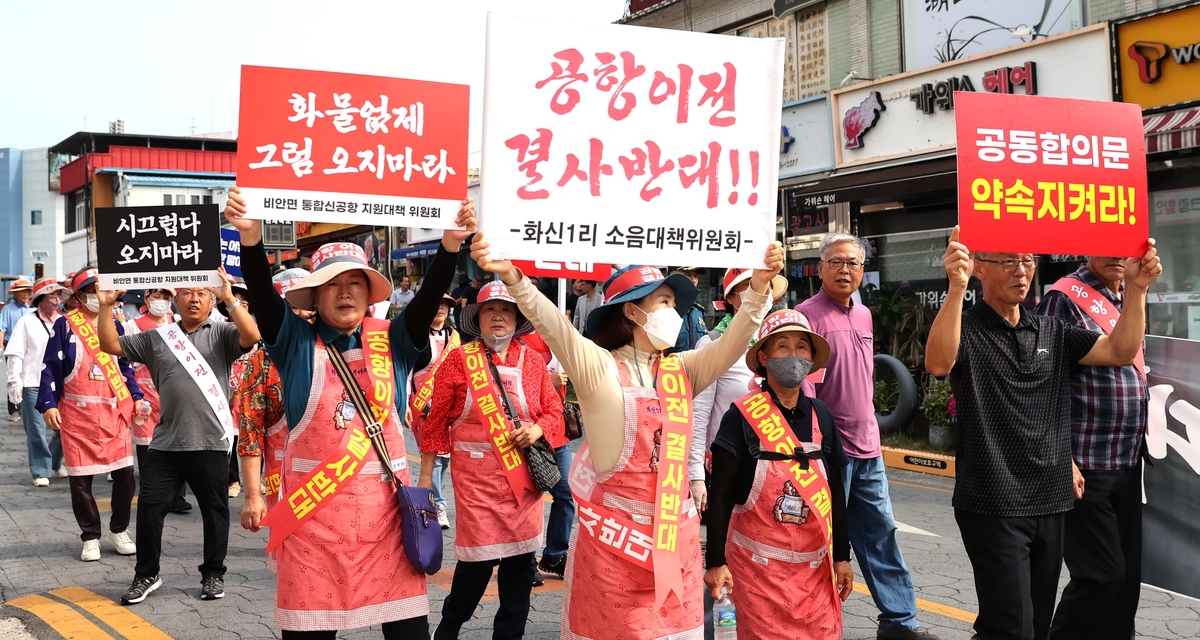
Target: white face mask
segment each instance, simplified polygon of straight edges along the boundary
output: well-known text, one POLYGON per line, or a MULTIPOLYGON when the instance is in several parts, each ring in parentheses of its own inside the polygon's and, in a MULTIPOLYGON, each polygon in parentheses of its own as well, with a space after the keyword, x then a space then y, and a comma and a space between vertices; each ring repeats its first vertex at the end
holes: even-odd
POLYGON ((515 334, 515 330, 503 336, 495 336, 484 333, 481 337, 484 342, 489 348, 498 353, 504 351, 510 344, 515 334))
POLYGON ((161 317, 167 315, 171 310, 171 301, 167 300, 153 300, 147 302, 147 307, 150 314, 157 317, 161 317))
POLYGON ((644 329, 653 346, 660 351, 673 347, 676 343, 683 324, 683 319, 673 307, 664 307, 649 313, 643 312, 648 316, 645 324, 635 322, 644 329))
POLYGON ((94 314, 99 313, 100 307, 97 294, 86 294, 85 308, 90 312, 94 314))

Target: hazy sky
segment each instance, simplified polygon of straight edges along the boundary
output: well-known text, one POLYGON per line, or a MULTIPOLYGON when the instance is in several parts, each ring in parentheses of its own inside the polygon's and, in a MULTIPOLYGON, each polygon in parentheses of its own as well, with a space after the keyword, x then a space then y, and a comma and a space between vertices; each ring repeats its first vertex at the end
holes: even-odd
MULTIPOLYGON (((471 153, 480 150, 486 17, 488 12, 587 23, 605 23, 620 19, 626 0, 367 0, 358 2, 295 0, 289 2, 250 0, 115 0, 110 2, 45 0, 41 2, 6 2, 0 32, 4 53, 0 63, 0 147, 48 147, 83 129, 106 132, 109 120, 124 119, 126 132, 169 135, 237 130, 240 64, 302 68, 461 83, 471 85, 471 153)), ((472 153, 470 166, 478 166, 479 154, 472 153)))

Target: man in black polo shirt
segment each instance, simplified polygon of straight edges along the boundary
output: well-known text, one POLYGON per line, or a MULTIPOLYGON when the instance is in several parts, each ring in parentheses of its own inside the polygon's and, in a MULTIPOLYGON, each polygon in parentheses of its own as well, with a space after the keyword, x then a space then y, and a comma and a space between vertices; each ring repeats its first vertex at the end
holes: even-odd
POLYGON ((1035 316, 1020 305, 1028 293, 1038 259, 1029 253, 980 253, 973 256, 959 240, 956 226, 942 261, 950 281, 948 296, 930 331, 925 368, 936 377, 949 375, 957 403, 959 434, 956 486, 952 504, 974 575, 980 612, 974 626, 978 640, 1006 638, 1042 640, 1048 636, 1063 555, 1063 517, 1084 489, 1081 476, 1072 477, 1070 418, 1071 376, 1082 366, 1120 366, 1132 364, 1144 337, 1146 290, 1163 271, 1153 245, 1141 259, 1126 260, 1126 303, 1123 315, 1110 335, 1103 336, 1046 316, 1035 316), (971 274, 980 279, 984 302, 963 313, 964 294, 971 274))

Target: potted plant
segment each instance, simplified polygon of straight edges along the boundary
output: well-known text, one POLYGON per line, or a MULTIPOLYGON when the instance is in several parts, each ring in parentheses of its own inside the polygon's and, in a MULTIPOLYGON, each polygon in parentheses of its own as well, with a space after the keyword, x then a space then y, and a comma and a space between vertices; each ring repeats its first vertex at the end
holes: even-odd
POLYGON ((927 387, 925 395, 921 405, 922 410, 929 421, 929 438, 930 444, 940 449, 951 449, 957 445, 957 416, 956 403, 950 383, 946 381, 932 380, 927 387))

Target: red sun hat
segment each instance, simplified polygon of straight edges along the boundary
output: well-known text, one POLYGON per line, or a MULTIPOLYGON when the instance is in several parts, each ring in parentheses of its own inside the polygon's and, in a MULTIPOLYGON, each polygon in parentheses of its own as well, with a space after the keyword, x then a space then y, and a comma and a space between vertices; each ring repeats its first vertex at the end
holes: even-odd
POLYGON ((831 353, 831 348, 828 342, 824 337, 812 330, 809 320, 803 313, 792 309, 786 309, 771 313, 765 318, 756 335, 756 340, 746 353, 745 362, 749 370, 757 372, 761 367, 757 359, 758 352, 765 345, 768 338, 773 335, 789 332, 801 332, 806 333, 811 337, 813 348, 813 366, 812 371, 816 371, 824 367, 831 353))
POLYGON ((480 310, 485 303, 498 300, 511 303, 516 308, 517 324, 514 337, 526 335, 534 331, 533 325, 520 311, 516 301, 509 293, 506 285, 499 281, 494 281, 483 286, 477 296, 477 302, 465 306, 460 321, 464 332, 471 335, 482 335, 478 322, 478 315, 480 310))
POLYGON ((87 268, 76 273, 72 278, 71 291, 77 292, 89 285, 97 282, 98 278, 98 272, 96 268, 87 268))
POLYGON ((32 285, 27 278, 21 277, 16 280, 10 285, 8 290, 10 294, 20 291, 32 289, 32 285))
POLYGON ((32 300, 36 303, 39 297, 66 290, 66 288, 60 285, 56 279, 51 277, 39 279, 33 286, 32 293, 32 300))
MULTIPOLYGON (((734 287, 742 282, 749 280, 753 274, 753 270, 744 268, 732 268, 726 270, 723 278, 722 287, 722 293, 723 297, 727 297, 732 291, 734 287)), ((775 300, 782 298, 786 293, 788 289, 787 279, 781 275, 777 275, 772 278, 771 285, 771 294, 775 300)))
POLYGON ((326 283, 342 273, 355 270, 362 270, 366 274, 369 284, 368 305, 387 300, 391 292, 391 284, 380 272, 369 266, 366 254, 361 246, 346 242, 324 244, 311 256, 311 273, 293 286, 285 293, 286 300, 295 308, 303 310, 311 310, 315 308, 315 299, 312 289, 326 283))

